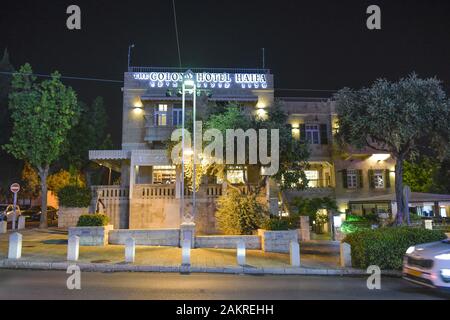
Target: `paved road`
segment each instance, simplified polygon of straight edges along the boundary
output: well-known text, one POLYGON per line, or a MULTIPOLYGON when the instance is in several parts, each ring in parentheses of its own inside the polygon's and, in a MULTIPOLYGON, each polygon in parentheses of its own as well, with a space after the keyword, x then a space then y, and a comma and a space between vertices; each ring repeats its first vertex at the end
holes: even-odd
POLYGON ((307 276, 267 276, 192 274, 188 275, 151 273, 82 273, 81 281, 82 289, 71 291, 67 289, 66 284, 68 275, 64 272, 52 271, 32 271, 0 270, 0 299, 132 299, 155 299, 159 300, 174 299, 208 300, 213 299, 249 299, 254 300, 265 299, 269 300, 286 299, 437 299, 444 299, 449 297, 432 292, 432 290, 415 286, 397 278, 382 278, 382 290, 373 291, 366 289, 366 279, 362 277, 329 277, 307 276))

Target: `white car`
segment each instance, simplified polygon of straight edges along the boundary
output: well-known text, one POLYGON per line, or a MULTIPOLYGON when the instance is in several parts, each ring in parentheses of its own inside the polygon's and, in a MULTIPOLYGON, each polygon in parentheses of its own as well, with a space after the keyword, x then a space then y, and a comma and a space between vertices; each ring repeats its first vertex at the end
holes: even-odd
POLYGON ((437 242, 422 244, 410 247, 405 254, 403 262, 403 278, 414 283, 434 288, 441 289, 446 292, 450 292, 450 239, 448 239, 437 242))
MULTIPOLYGON (((14 212, 14 206, 12 205, 0 205, 0 221, 5 221, 6 219, 9 223, 10 222, 13 220, 14 212)), ((16 220, 18 219, 21 214, 20 206, 16 205, 16 220)))

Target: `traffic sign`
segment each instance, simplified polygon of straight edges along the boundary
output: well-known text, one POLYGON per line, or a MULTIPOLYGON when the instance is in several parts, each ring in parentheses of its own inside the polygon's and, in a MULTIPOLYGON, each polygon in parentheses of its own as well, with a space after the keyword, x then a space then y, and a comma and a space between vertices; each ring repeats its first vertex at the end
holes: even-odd
POLYGON ((20 185, 17 183, 15 183, 11 185, 10 190, 13 193, 18 193, 20 190, 20 185))

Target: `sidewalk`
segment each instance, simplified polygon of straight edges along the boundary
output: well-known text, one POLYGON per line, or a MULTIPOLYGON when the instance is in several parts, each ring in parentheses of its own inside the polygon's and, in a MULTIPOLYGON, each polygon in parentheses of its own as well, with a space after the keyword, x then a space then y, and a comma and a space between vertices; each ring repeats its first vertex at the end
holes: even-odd
MULTIPOLYGON (((105 247, 80 247, 79 261, 77 263, 83 270, 94 271, 148 271, 171 272, 210 272, 243 273, 301 274, 361 274, 361 272, 353 269, 345 270, 339 268, 339 244, 331 242, 313 241, 309 243, 302 243, 300 247, 301 255, 301 268, 291 268, 289 254, 271 253, 266 253, 260 250, 247 250, 247 265, 243 267, 236 265, 236 250, 230 249, 214 249, 200 248, 191 250, 191 268, 181 267, 181 249, 173 247, 158 247, 136 246, 136 262, 132 265, 124 263, 124 246, 118 245, 109 245, 105 247)), ((34 229, 20 231, 23 236, 22 259, 16 261, 7 259, 8 243, 9 234, 0 236, 0 267, 13 268, 52 269, 66 270, 68 264, 66 260, 67 250, 67 231, 52 228, 47 230, 34 229)))

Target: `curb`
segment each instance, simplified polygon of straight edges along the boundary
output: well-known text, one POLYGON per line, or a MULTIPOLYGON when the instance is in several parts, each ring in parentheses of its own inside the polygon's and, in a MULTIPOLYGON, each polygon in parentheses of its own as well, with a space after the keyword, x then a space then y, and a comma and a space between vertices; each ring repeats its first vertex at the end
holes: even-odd
MULTIPOLYGON (((365 270, 349 268, 343 269, 320 269, 296 267, 280 268, 256 268, 245 266, 203 267, 201 266, 176 265, 172 266, 156 266, 123 264, 98 264, 86 263, 64 262, 38 262, 15 260, 5 259, 7 260, 0 260, 0 269, 40 270, 53 270, 66 271, 69 265, 77 265, 81 271, 92 272, 151 272, 174 273, 207 273, 263 275, 298 275, 321 276, 368 276, 365 270)), ((383 270, 381 275, 396 277, 401 277, 401 272, 393 270, 383 270)))

